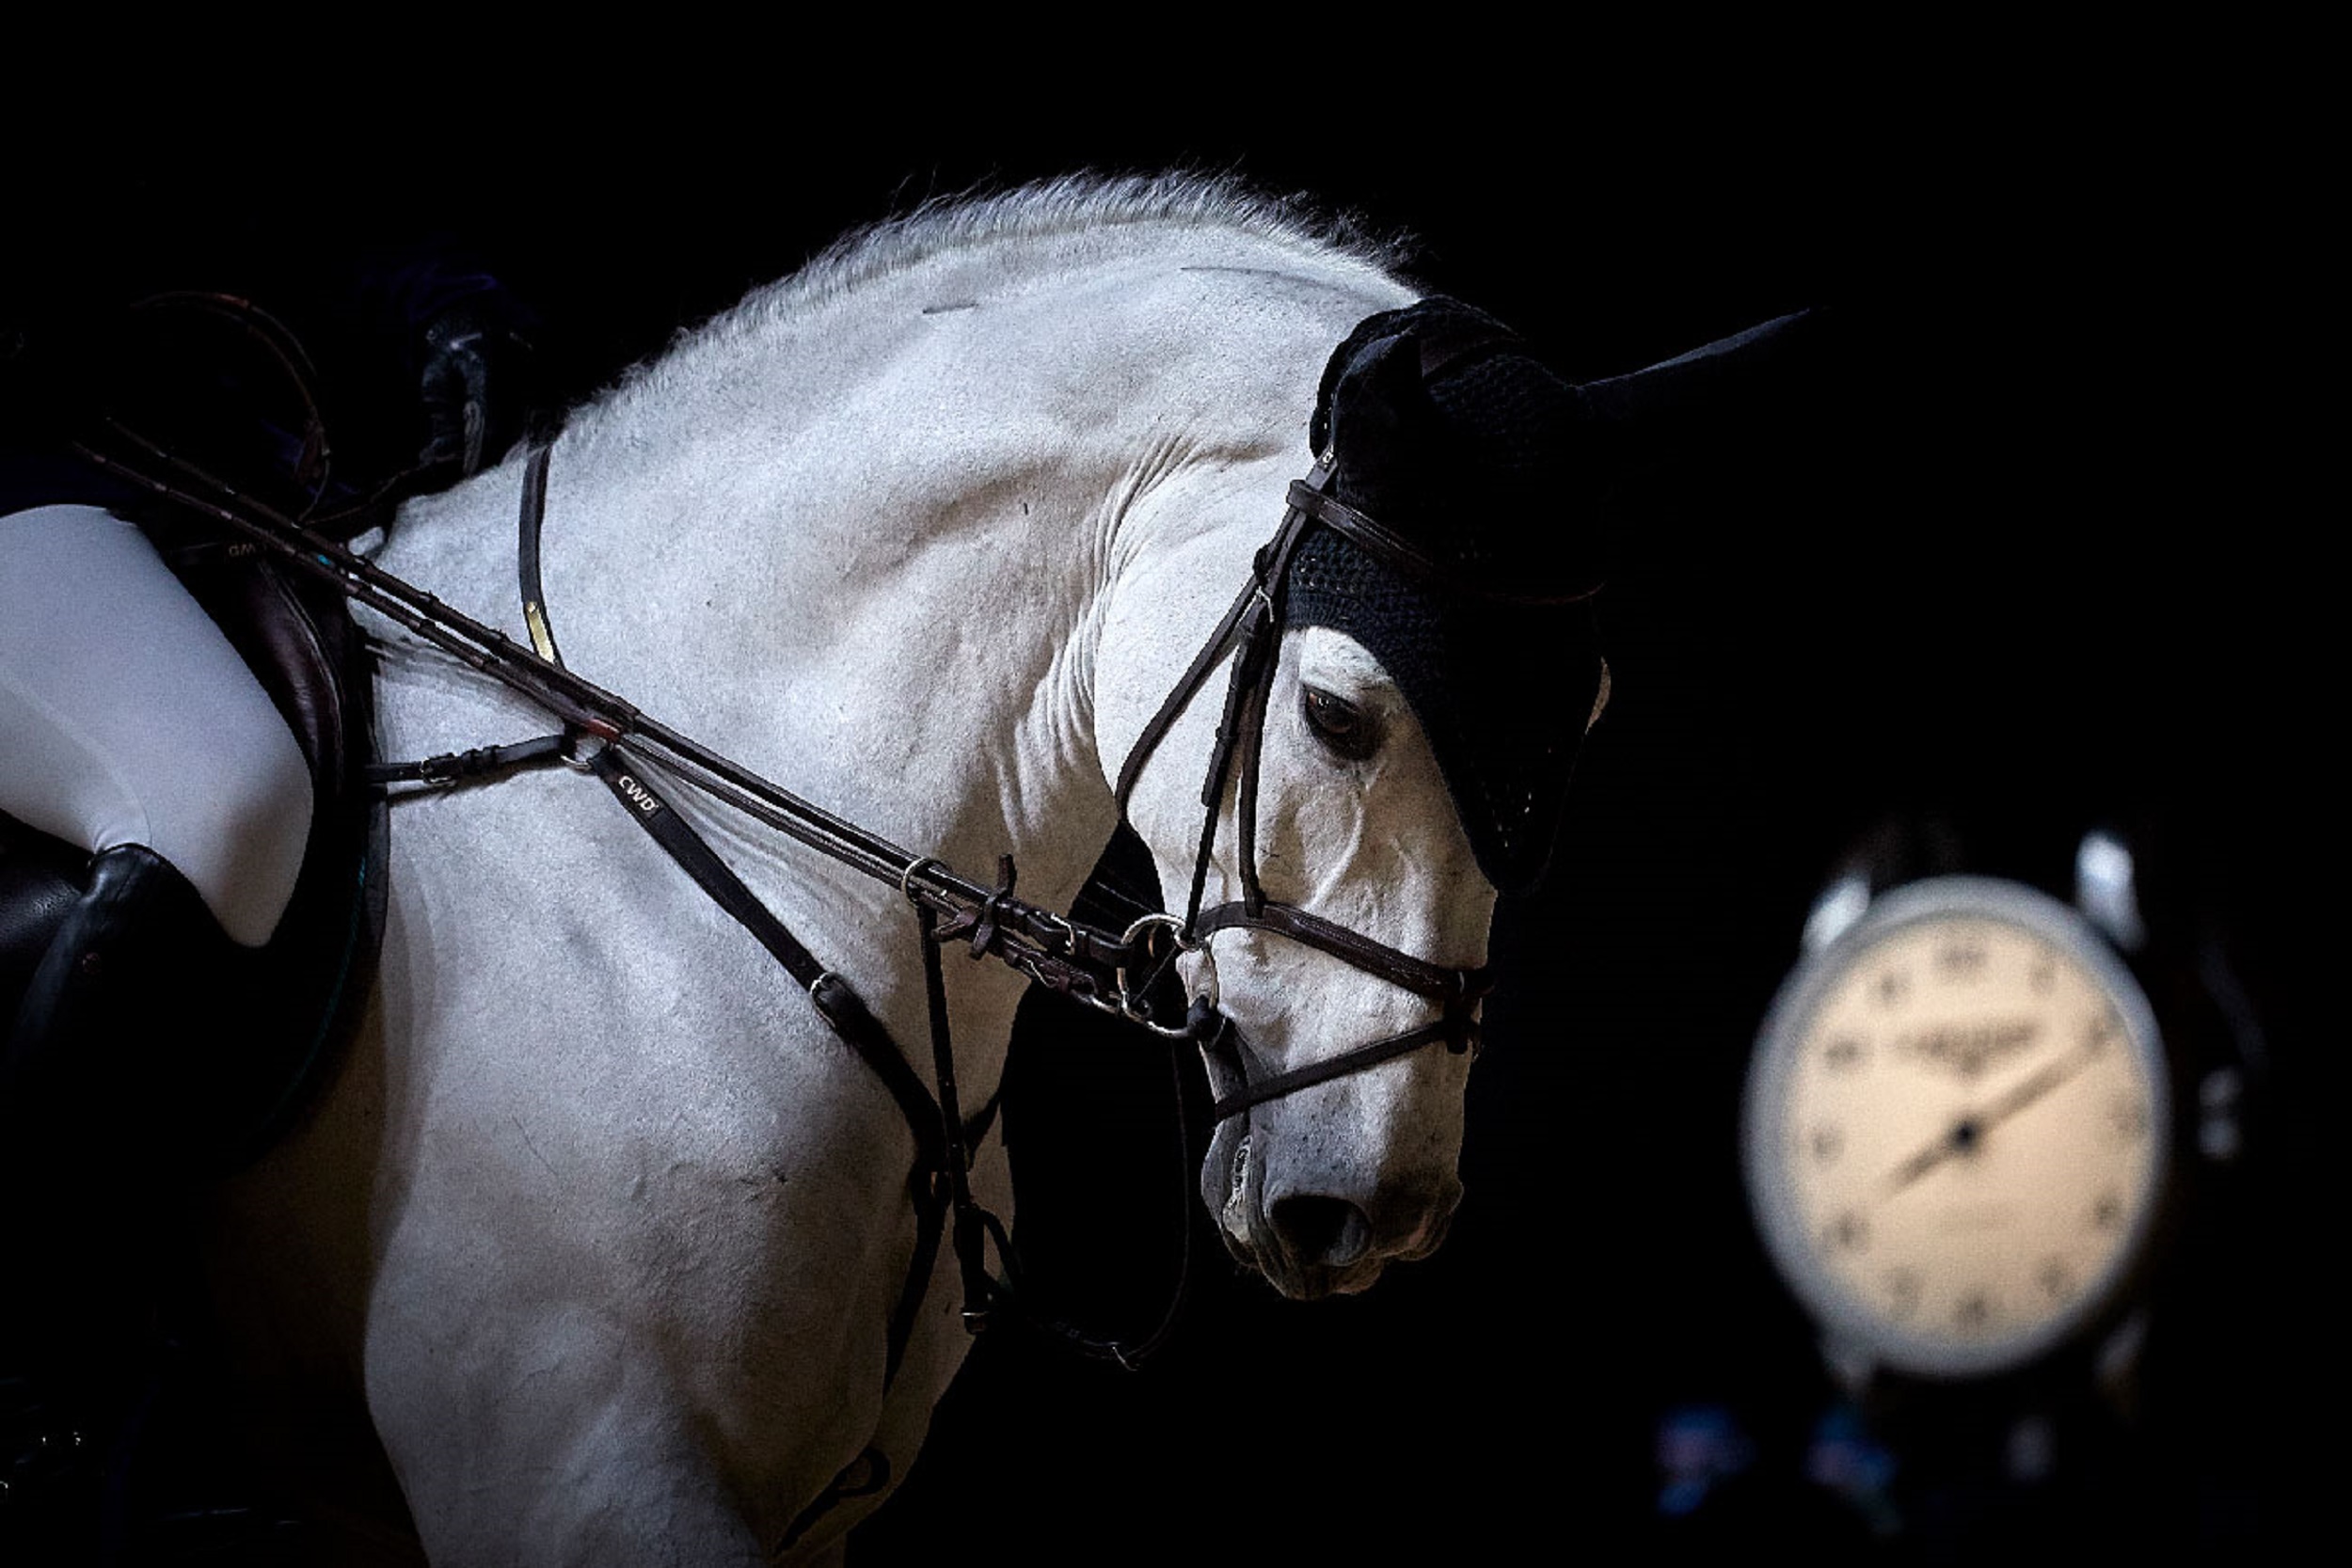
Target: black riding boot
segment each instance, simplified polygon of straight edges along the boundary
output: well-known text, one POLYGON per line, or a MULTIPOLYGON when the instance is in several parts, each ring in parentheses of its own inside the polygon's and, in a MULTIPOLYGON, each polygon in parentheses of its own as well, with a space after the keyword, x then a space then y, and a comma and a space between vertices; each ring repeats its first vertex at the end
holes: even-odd
POLYGON ((72 862, 67 847, 9 828, 0 844, 0 1560, 113 1561, 122 1546, 140 1433, 173 1357, 161 1301, 184 1243, 180 1200, 191 1187, 190 1160, 211 1134, 205 1063, 221 1059, 212 1037, 236 1005, 253 957, 229 941, 191 885, 169 863, 142 846, 122 847, 72 862))
POLYGON ((226 937, 192 885, 167 861, 143 846, 128 845, 96 853, 25 982, 0 1055, 0 1145, 12 1173, 45 1187, 40 1168, 72 1185, 102 1191, 119 1179, 151 1179, 202 1143, 211 1037, 235 1020, 237 996, 255 958, 226 937))

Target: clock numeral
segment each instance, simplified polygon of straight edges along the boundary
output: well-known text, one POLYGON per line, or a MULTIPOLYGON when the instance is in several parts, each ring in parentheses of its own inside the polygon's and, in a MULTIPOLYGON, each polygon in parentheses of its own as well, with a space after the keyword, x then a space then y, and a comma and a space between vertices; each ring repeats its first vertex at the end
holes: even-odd
POLYGON ((2127 1144, 2137 1142, 2145 1136, 2148 1130, 2147 1107, 2137 1096, 2120 1093, 2110 1103, 2108 1114, 2110 1127, 2117 1142, 2127 1144))
POLYGON ((2046 994, 2053 989, 2056 979, 2056 966, 2054 960, 2045 955, 2037 958, 2027 970, 2027 980, 2030 990, 2038 994, 2046 994))
POLYGON ((1988 953, 1980 942, 1955 942, 1939 949, 1935 958, 1935 966, 1940 977, 1947 982, 1967 982, 1980 979, 1988 967, 1988 953))
POLYGON ((1843 1141, 1841 1129, 1834 1125, 1824 1125, 1814 1129, 1809 1143, 1812 1156, 1817 1164, 1827 1165, 1835 1163, 1842 1151, 1843 1141))
POLYGON ((1922 1284, 1917 1271, 1905 1268, 1890 1271, 1884 1277, 1889 1315, 1898 1320, 1908 1320, 1917 1313, 1922 1298, 1922 1284))
POLYGON ((1955 1326, 1962 1331, 1971 1333, 1981 1332, 1990 1326, 1995 1315, 1995 1307, 1989 1293, 1979 1291, 1970 1292, 1957 1304, 1953 1319, 1955 1326))
POLYGON ((2110 1231, 2121 1227, 2124 1212, 2124 1206, 2119 1194, 2111 1191, 2102 1194, 2093 1203, 2090 1215, 2092 1226, 2098 1230, 2110 1231))
POLYGON ((1867 1055, 1867 1047, 1863 1041, 1851 1036, 1842 1036, 1829 1041, 1823 1051, 1823 1064, 1832 1072, 1845 1073, 1858 1069, 1863 1064, 1867 1055))
POLYGON ((2106 1009, 2085 1025, 2081 1037, 2082 1051, 2087 1057, 2101 1054, 2122 1033, 2122 1021, 2112 1007, 2106 1009))
POLYGON ((1827 1239, 1830 1245, 1836 1250, 1857 1252, 1867 1248, 1869 1239, 1868 1225, 1861 1214, 1849 1210, 1839 1214, 1828 1227, 1827 1239))
POLYGON ((1911 985, 1908 971, 1891 969, 1882 973, 1873 984, 1872 991, 1880 1006, 1890 1008, 1899 1006, 1908 996, 1911 985))
POLYGON ((2054 1257, 2044 1260, 2037 1271, 2036 1278, 2045 1296, 2053 1302, 2062 1301, 2074 1292, 2074 1282, 2073 1273, 2063 1259, 2054 1257))

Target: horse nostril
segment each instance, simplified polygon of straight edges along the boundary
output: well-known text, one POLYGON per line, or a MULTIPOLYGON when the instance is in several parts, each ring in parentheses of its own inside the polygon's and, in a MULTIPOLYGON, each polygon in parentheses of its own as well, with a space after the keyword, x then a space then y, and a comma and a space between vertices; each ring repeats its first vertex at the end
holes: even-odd
POLYGON ((1344 1199, 1318 1195, 1302 1195, 1279 1198, 1272 1206, 1270 1219, 1290 1255, 1300 1264, 1343 1268, 1359 1261, 1370 1249, 1373 1228, 1362 1211, 1344 1199))

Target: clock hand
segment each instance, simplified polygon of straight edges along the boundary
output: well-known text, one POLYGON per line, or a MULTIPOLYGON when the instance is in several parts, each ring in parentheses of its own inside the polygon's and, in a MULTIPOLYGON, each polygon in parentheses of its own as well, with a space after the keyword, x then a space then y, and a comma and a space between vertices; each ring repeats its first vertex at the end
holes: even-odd
POLYGON ((2024 1109, 2074 1074, 2097 1053, 2094 1049, 2081 1049, 2065 1057, 2054 1060, 2007 1090, 1985 1110, 1978 1120, 1979 1133, 2024 1109))
POLYGON ((1885 1191, 1889 1196, 1902 1190, 1947 1160, 1974 1148, 1979 1131, 1973 1118, 1964 1117, 1947 1132, 1903 1162, 1891 1172, 1885 1183, 1885 1191))
POLYGON ((1988 1130, 2034 1103, 2088 1064, 2097 1053, 2095 1047, 2082 1049, 2049 1063, 2012 1086, 1979 1112, 1963 1115, 1949 1130, 1892 1170, 1884 1186, 1888 1195, 1902 1190, 1946 1161, 1973 1149, 1988 1130))

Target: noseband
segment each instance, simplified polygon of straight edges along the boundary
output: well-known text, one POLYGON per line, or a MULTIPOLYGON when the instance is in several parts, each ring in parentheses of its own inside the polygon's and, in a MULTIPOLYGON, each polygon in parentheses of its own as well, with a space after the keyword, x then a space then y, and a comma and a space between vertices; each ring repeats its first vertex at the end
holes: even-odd
POLYGON ((1141 734, 1121 769, 1115 792, 1123 816, 1146 762, 1218 664, 1232 654, 1232 672, 1200 799, 1205 811, 1184 917, 1176 933, 1179 951, 1201 950, 1218 930, 1262 929, 1315 948, 1372 975, 1440 1005, 1437 1021, 1304 1067, 1251 1082, 1236 1025, 1204 1000, 1195 1004, 1189 1022, 1221 1083, 1212 1114, 1220 1122, 1272 1100, 1377 1065, 1442 1039, 1454 1053, 1475 1051, 1481 1037, 1478 1005, 1492 988, 1492 970, 1441 967, 1296 907, 1266 899, 1257 872, 1256 820, 1263 730, 1277 664, 1292 560, 1309 528, 1319 523, 1407 577, 1464 595, 1515 604, 1532 600, 1463 580, 1392 531, 1329 494, 1336 458, 1327 452, 1304 479, 1290 484, 1284 519, 1272 540, 1256 553, 1249 580, 1141 734), (1238 763, 1236 811, 1241 898, 1203 911, 1201 905, 1225 786, 1238 763))

